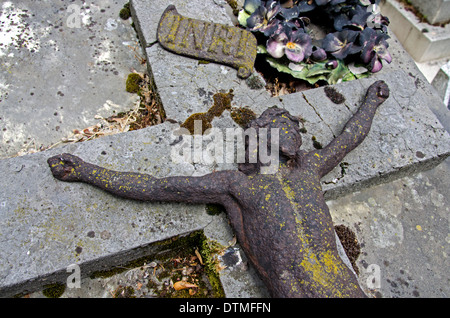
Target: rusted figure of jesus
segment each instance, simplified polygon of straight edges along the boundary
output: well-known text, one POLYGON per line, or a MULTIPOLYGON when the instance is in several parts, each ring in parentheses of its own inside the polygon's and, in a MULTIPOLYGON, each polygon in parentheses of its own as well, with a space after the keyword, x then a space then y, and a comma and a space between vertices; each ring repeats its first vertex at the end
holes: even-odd
POLYGON ((260 163, 251 164, 247 163, 240 164, 237 171, 221 171, 198 177, 178 177, 156 178, 146 174, 113 171, 88 163, 77 157, 64 153, 47 160, 54 176, 61 181, 77 181, 87 183, 124 198, 145 201, 181 202, 202 204, 209 203, 221 204, 225 209, 241 246, 273 297, 366 297, 354 274, 344 263, 338 254, 334 229, 330 213, 323 196, 320 179, 340 163, 344 156, 360 144, 369 132, 376 109, 389 97, 389 88, 383 81, 377 81, 369 87, 362 105, 345 126, 341 134, 322 149, 307 152, 299 149, 302 143, 298 121, 285 110, 278 108, 267 109, 261 116, 250 123, 250 128, 279 128, 280 165, 277 174, 260 174, 260 163))

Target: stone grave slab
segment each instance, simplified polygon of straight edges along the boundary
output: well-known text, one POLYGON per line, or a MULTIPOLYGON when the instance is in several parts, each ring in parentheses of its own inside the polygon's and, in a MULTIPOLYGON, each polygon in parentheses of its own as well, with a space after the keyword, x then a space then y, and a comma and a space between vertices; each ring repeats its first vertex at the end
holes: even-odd
MULTIPOLYGON (((3 185, 0 194, 0 239, 2 243, 0 271, 0 297, 38 288, 55 281, 64 282, 67 276, 66 269, 72 263, 80 264, 82 275, 88 275, 93 271, 107 268, 141 256, 152 248, 152 243, 203 229, 207 237, 226 245, 233 235, 224 215, 210 216, 205 211, 205 207, 180 204, 148 204, 119 199, 84 184, 59 182, 52 177, 46 162, 47 158, 62 152, 69 152, 95 164, 116 170, 148 173, 158 177, 174 175, 203 175, 215 169, 231 168, 229 166, 174 163, 170 157, 171 144, 176 140, 172 132, 191 114, 205 111, 211 106, 213 93, 233 89, 232 106, 248 106, 257 114, 275 104, 285 107, 295 115, 303 116, 307 132, 304 136, 306 150, 312 148, 312 136, 325 145, 340 130, 348 117, 355 110, 371 82, 382 78, 391 86, 392 96, 379 110, 371 133, 359 151, 355 150, 354 157, 345 158, 348 168, 343 178, 340 169, 331 173, 322 183, 329 199, 362 187, 399 177, 414 170, 423 170, 436 165, 449 155, 450 147, 448 133, 426 105, 435 98, 422 81, 398 67, 393 66, 371 79, 339 84, 334 87, 345 96, 346 102, 341 105, 331 104, 325 96, 322 88, 289 95, 271 98, 264 89, 251 89, 244 80, 239 79, 234 69, 213 63, 205 64, 164 51, 155 41, 146 25, 153 25, 155 29, 161 13, 167 6, 165 1, 131 1, 135 22, 146 51, 154 82, 168 117, 173 120, 157 126, 34 154, 0 161, 3 185), (146 40, 144 33, 151 35, 146 40)), ((230 267, 220 273, 226 296, 231 297, 268 296, 253 271, 230 267)), ((192 1, 184 2, 173 1, 181 14, 216 21, 229 19, 222 1, 211 1, 205 6, 204 2, 192 1)), ((235 125, 226 111, 212 122, 213 126, 225 128, 235 125)))
POLYGON ((2 44, 0 48, 0 141, 0 158, 15 156, 20 152, 49 146, 70 135, 74 129, 81 129, 97 124, 96 114, 109 118, 113 111, 120 112, 127 111, 135 105, 137 96, 129 93, 124 89, 126 80, 131 68, 143 73, 145 69, 136 57, 132 48, 140 49, 130 20, 123 20, 118 17, 118 13, 126 1, 92 1, 88 4, 82 1, 55 1, 37 2, 20 0, 18 1, 0 1, 0 36, 2 44))
MULTIPOLYGON (((312 136, 324 146, 342 130, 346 122, 357 109, 369 85, 376 80, 381 79, 385 80, 391 88, 392 95, 379 110, 375 118, 371 133, 365 142, 344 159, 348 167, 344 174, 341 166, 335 169, 323 179, 323 187, 327 198, 335 198, 340 195, 381 182, 391 180, 420 169, 428 169, 438 164, 450 154, 450 141, 448 133, 427 105, 437 99, 425 86, 429 85, 416 77, 404 67, 400 66, 408 57, 395 56, 393 64, 369 79, 348 82, 335 85, 336 90, 342 93, 347 100, 342 104, 336 105, 324 94, 323 88, 314 89, 285 96, 271 98, 265 88, 251 89, 244 80, 238 78, 235 70, 229 67, 212 63, 204 64, 195 59, 189 58, 171 53, 162 48, 155 40, 154 35, 160 16, 167 5, 173 4, 181 15, 188 17, 196 17, 200 7, 214 8, 215 15, 203 19, 213 20, 216 15, 221 18, 226 17, 225 4, 213 1, 200 3, 195 7, 192 0, 189 6, 183 5, 184 1, 160 1, 154 6, 153 1, 133 0, 131 3, 141 43, 147 43, 146 52, 155 85, 168 118, 182 123, 192 114, 206 111, 214 104, 211 98, 215 93, 233 91, 234 97, 230 105, 236 107, 249 107, 259 116, 267 107, 278 105, 288 109, 292 114, 303 118, 307 132, 303 137, 306 150, 312 149, 312 136), (152 15, 147 13, 148 7, 152 7, 152 15)), ((221 120, 229 124, 228 112, 224 112, 223 117, 212 122, 218 127, 223 127, 221 120)), ((232 19, 224 19, 232 26, 232 19)), ((390 51, 395 51, 397 47, 393 45, 390 51)))
MULTIPOLYGON (((225 246, 234 238, 225 215, 212 216, 206 213, 205 206, 180 204, 150 204, 120 199, 91 187, 78 183, 62 183, 53 178, 46 162, 49 157, 64 152, 72 153, 92 162, 116 170, 148 173, 160 177, 198 174, 194 166, 171 163, 169 148, 174 139, 167 136, 179 125, 165 123, 160 125, 128 133, 70 145, 34 154, 0 161, 0 169, 2 176, 2 189, 0 193, 0 240, 2 245, 0 271, 0 297, 9 297, 20 293, 33 291, 55 282, 65 283, 68 276, 67 267, 72 264, 79 264, 82 277, 86 277, 96 271, 104 270, 159 251, 159 242, 178 236, 182 237, 199 230, 203 231, 208 239, 214 240, 225 246)), ((244 297, 263 295, 259 287, 261 283, 246 271, 237 269, 233 273, 233 284, 224 287, 226 294, 232 296, 235 289, 244 297), (244 283, 238 283, 241 272, 245 274, 244 283), (242 288, 235 288, 240 284, 242 288)))
MULTIPOLYGON (((403 4, 396 0, 387 0, 381 3, 381 7, 382 13, 390 18, 390 28, 396 35, 411 56, 418 62, 423 62, 447 58, 449 57, 450 47, 450 23, 443 26, 433 26, 426 22, 421 22, 417 16, 412 12, 405 9, 403 4)), ((427 6, 430 1, 419 1, 427 6)))
POLYGON ((450 21, 450 0, 430 0, 426 1, 416 0, 410 0, 411 4, 413 4, 426 18, 428 22, 432 24, 439 23, 445 23, 450 21))
POLYGON ((434 78, 432 82, 433 87, 436 89, 445 105, 447 105, 447 108, 450 109, 450 61, 448 62, 442 66, 434 78))

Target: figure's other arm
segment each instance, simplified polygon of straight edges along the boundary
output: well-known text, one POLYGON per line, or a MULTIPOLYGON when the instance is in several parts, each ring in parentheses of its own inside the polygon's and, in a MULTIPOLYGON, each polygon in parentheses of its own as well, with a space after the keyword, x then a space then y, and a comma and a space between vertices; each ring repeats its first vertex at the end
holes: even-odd
POLYGON ((213 173, 200 177, 178 177, 156 178, 150 175, 130 172, 119 172, 107 169, 85 162, 78 157, 68 154, 62 154, 48 159, 48 163, 55 178, 63 181, 88 183, 113 194, 124 198, 145 201, 200 203, 222 203, 224 199, 228 194, 229 180, 227 172, 225 171, 213 173))
POLYGON ((343 158, 351 151, 357 147, 366 137, 370 130, 373 118, 377 109, 389 96, 389 87, 382 81, 377 81, 368 88, 364 101, 358 110, 346 124, 341 134, 333 140, 325 148, 308 153, 309 158, 318 165, 320 177, 324 176, 340 163, 343 158))

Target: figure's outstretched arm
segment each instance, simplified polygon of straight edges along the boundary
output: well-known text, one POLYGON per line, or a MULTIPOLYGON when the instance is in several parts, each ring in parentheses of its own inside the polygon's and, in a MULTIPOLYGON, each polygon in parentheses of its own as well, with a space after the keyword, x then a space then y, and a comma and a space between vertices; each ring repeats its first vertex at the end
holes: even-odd
POLYGON ((130 172, 119 172, 107 169, 85 162, 78 157, 68 154, 61 154, 48 159, 48 163, 55 178, 63 181, 88 183, 113 194, 124 198, 145 201, 199 203, 223 203, 224 197, 228 196, 229 182, 229 176, 230 171, 225 171, 213 173, 200 177, 178 177, 156 178, 150 175, 130 172))
POLYGON ((318 165, 320 177, 324 176, 340 163, 343 158, 351 151, 357 147, 366 137, 370 130, 373 118, 377 109, 389 96, 389 89, 387 85, 384 81, 377 81, 368 88, 364 101, 360 107, 350 120, 346 124, 341 134, 333 140, 327 146, 322 149, 308 153, 308 157, 318 165))

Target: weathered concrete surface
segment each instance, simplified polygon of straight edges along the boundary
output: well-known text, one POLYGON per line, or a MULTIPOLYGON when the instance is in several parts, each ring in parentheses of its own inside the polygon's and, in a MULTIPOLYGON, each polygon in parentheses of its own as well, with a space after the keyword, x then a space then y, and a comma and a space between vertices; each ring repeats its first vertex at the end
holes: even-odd
POLYGON ((428 22, 432 24, 437 23, 445 23, 450 21, 450 0, 430 0, 426 1, 418 0, 410 0, 411 4, 413 4, 426 18, 428 22))
POLYGON ((109 0, 93 1, 1 1, 0 6, 0 89, 0 157, 5 158, 15 155, 24 148, 35 149, 53 144, 70 135, 73 129, 82 129, 97 123, 94 115, 111 116, 113 111, 119 112, 129 110, 136 100, 136 95, 125 92, 125 83, 127 76, 133 68, 140 71, 145 69, 135 57, 135 52, 128 46, 135 47, 140 54, 140 47, 131 23, 131 19, 124 21, 117 15, 127 0, 113 1, 109 0))
MULTIPOLYGON (((65 271, 70 264, 78 264, 81 268, 82 277, 87 277, 93 272, 124 264, 134 259, 159 252, 153 243, 188 234, 194 231, 203 230, 207 238, 226 246, 234 237, 225 215, 211 216, 207 214, 204 205, 166 204, 151 204, 120 199, 87 185, 76 183, 65 183, 54 179, 46 161, 49 157, 62 152, 72 153, 96 164, 115 170, 148 173, 158 177, 205 174, 203 167, 197 170, 194 165, 174 163, 170 157, 170 146, 177 138, 172 132, 180 127, 176 124, 166 123, 129 133, 116 135, 20 157, 1 160, 0 165, 3 186, 0 195, 0 240, 2 247, 0 254, 0 296, 10 296, 20 293, 38 290, 53 282, 65 282, 69 274, 65 271)), ((225 293, 231 297, 235 296, 251 297, 267 295, 260 281, 245 268, 235 268, 231 267, 223 272, 225 293)))
MULTIPOLYGON (((197 60, 173 54, 163 49, 155 40, 153 33, 149 31, 155 28, 164 9, 170 4, 174 4, 181 15, 188 17, 197 17, 198 8, 191 1, 189 6, 184 5, 184 1, 159 1, 154 7, 152 1, 131 1, 133 12, 141 42, 147 45, 146 51, 153 78, 168 118, 181 123, 194 113, 207 111, 212 105, 212 95, 217 92, 233 90, 234 97, 231 106, 240 107, 247 106, 257 114, 261 114, 267 107, 278 105, 287 109, 294 115, 301 116, 308 132, 304 135, 305 149, 312 149, 312 136, 323 145, 328 144, 342 129, 346 122, 358 108, 368 86, 375 80, 384 79, 390 87, 393 95, 380 108, 375 118, 371 133, 365 142, 345 158, 348 168, 343 176, 341 167, 338 167, 323 179, 323 187, 329 199, 346 193, 419 170, 427 169, 440 163, 450 152, 450 136, 430 109, 429 104, 437 103, 436 108, 440 109, 438 97, 424 80, 409 70, 412 62, 408 56, 402 57, 399 53, 404 51, 393 41, 390 50, 394 57, 394 63, 370 79, 343 83, 335 86, 346 98, 346 103, 338 105, 334 104, 325 96, 322 88, 275 98, 271 98, 265 89, 250 89, 244 80, 237 78, 235 69, 212 63, 204 65, 197 60), (148 14, 151 6, 152 14, 148 14)), ((219 5, 212 1, 203 7, 214 7, 219 20, 224 19, 231 26, 231 18, 226 16, 225 4, 219 5)), ((215 124, 220 125, 218 119, 215 124)))
POLYGON ((442 66, 434 78, 432 82, 433 87, 436 89, 444 104, 450 111, 450 62, 448 62, 442 66))
POLYGON ((0 195, 1 225, 0 238, 2 246, 0 253, 0 279, 1 283, 0 295, 20 293, 20 287, 31 288, 42 287, 46 282, 47 276, 59 272, 64 275, 67 266, 74 263, 79 264, 83 275, 136 257, 133 252, 136 248, 142 248, 151 243, 204 228, 212 220, 202 206, 190 206, 179 204, 150 204, 122 200, 82 184, 60 182, 53 178, 46 162, 49 156, 57 154, 63 151, 76 154, 85 159, 106 167, 124 171, 138 171, 149 173, 159 177, 173 175, 188 175, 193 173, 195 169, 177 164, 172 164, 166 150, 170 141, 165 134, 175 125, 163 124, 143 130, 78 144, 70 145, 60 149, 0 161, 0 168, 3 186, 0 195), (29 279, 35 282, 29 284, 29 279), (16 286, 22 283, 27 285, 16 286))
MULTIPOLYGON (((53 179, 46 163, 47 158, 63 151, 70 152, 92 162, 114 169, 147 172, 159 177, 171 175, 201 175, 216 167, 196 165, 173 165, 169 156, 171 130, 179 126, 167 123, 159 126, 53 150, 28 156, 0 161, 0 172, 5 177, 0 198, 0 239, 2 243, 0 277, 2 283, 0 295, 5 296, 44 286, 55 279, 64 282, 67 276, 66 267, 72 263, 80 264, 84 276, 93 271, 130 260, 148 252, 150 242, 201 229, 210 237, 225 245, 233 237, 224 215, 210 216, 205 213, 204 207, 168 204, 147 204, 121 200, 86 185, 61 183, 53 179)), ((448 228, 443 228, 439 222, 422 222, 420 218, 428 212, 429 205, 423 204, 423 210, 402 210, 402 217, 421 226, 422 232, 406 231, 409 223, 402 222, 404 236, 400 246, 394 239, 398 223, 393 217, 382 217, 392 204, 383 202, 392 193, 393 185, 380 185, 370 201, 367 197, 373 188, 365 190, 367 202, 378 207, 374 229, 363 220, 356 232, 367 248, 365 262, 359 265, 378 264, 382 269, 382 290, 376 290, 386 297, 395 296, 395 283, 402 288, 418 286, 419 295, 425 297, 433 293, 422 279, 419 286, 411 283, 413 279, 419 281, 419 277, 428 277, 420 263, 414 261, 416 242, 427 224, 431 226, 429 233, 435 233, 432 240, 422 240, 424 255, 445 265, 448 253, 439 253, 440 249, 434 248, 448 233, 448 228), (409 257, 408 266, 403 267, 394 247, 402 247, 402 256, 409 257), (411 272, 410 278, 397 275, 411 272), (398 245, 381 244, 392 241, 398 245)), ((314 99, 325 100, 322 89, 270 99, 264 90, 251 90, 249 96, 245 82, 239 82, 233 69, 213 64, 199 65, 197 61, 189 61, 193 64, 172 64, 187 81, 166 86, 173 92, 192 81, 208 80, 208 86, 198 86, 196 93, 187 93, 192 109, 190 113, 207 110, 211 104, 212 93, 233 88, 235 92, 234 106, 280 103, 294 109, 296 104, 288 102, 290 98, 302 105, 301 114, 309 113, 308 135, 304 135, 305 147, 313 147, 310 138, 313 134, 324 144, 338 127, 323 124, 316 112, 325 117, 327 112, 321 112, 314 99), (230 76, 221 79, 215 78, 206 70, 230 76), (239 84, 233 87, 232 82, 239 84)), ((399 63, 388 67, 379 76, 398 88, 393 88, 392 108, 395 121, 390 124, 396 128, 390 136, 377 135, 385 142, 378 144, 389 148, 387 141, 399 142, 405 136, 402 125, 418 120, 417 132, 422 135, 422 141, 431 130, 430 140, 439 137, 442 127, 425 107, 418 110, 416 99, 426 100, 426 105, 433 107, 437 97, 425 84, 409 58, 403 56, 405 51, 393 42, 391 53, 400 57, 399 63)), ((425 198, 419 198, 416 193, 431 193, 429 198, 445 207, 448 190, 439 184, 446 182, 448 173, 441 165, 433 170, 395 181, 408 185, 403 192, 398 191, 394 203, 401 201, 405 207, 412 207, 418 201, 431 203, 425 198), (429 181, 419 182, 421 176, 429 181), (416 182, 421 188, 415 187, 416 182)), ((221 274, 227 296, 244 297, 267 295, 251 270, 231 266, 221 274)), ((342 114, 349 114, 371 81, 361 81, 356 85, 359 95, 348 82, 335 87, 346 96, 348 109, 339 108, 342 114)), ((336 223, 345 222, 354 228, 355 221, 346 215, 355 208, 351 195, 339 203, 330 203, 336 223)), ((226 111, 213 125, 227 127, 233 124, 226 111)), ((432 266, 435 277, 447 277, 446 267, 432 266)), ((416 152, 424 149, 409 149, 410 159, 420 165, 420 160, 414 158, 416 152)), ((436 278, 436 286, 445 291, 446 280, 436 278)), ((409 289, 398 296, 416 295, 409 289)), ((224 15, 215 8, 213 12, 217 18, 224 15)), ((439 120, 446 126, 447 112, 439 120)), ((436 209, 433 215, 436 219, 443 210, 436 209)), ((367 288, 367 281, 362 277, 362 287, 367 288)), ((368 218, 372 211, 362 210, 368 218)), ((338 125, 344 118, 336 116, 338 125)), ((433 111, 439 113, 439 102, 433 111)), ((156 49, 157 43, 146 50, 156 49)), ((155 10, 153 5, 146 10, 155 10)), ((181 122, 184 115, 179 112, 181 122)), ((398 209, 391 213, 398 215, 398 209)), ((173 117, 177 115, 175 108, 173 117)))
POLYGON ((359 278, 362 286, 367 293, 376 297, 425 298, 448 298, 450 294, 450 287, 448 279, 448 259, 450 252, 450 234, 449 227, 450 198, 448 186, 450 171, 450 159, 447 160, 434 169, 405 177, 392 182, 367 189, 328 202, 334 223, 347 225, 355 232, 361 245, 361 254, 357 262, 360 272, 359 278))

